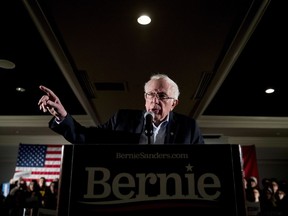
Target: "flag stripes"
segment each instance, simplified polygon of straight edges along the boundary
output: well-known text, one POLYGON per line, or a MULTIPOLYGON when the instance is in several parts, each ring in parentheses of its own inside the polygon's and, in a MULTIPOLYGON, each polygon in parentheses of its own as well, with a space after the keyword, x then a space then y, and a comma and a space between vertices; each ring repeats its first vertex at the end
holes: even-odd
POLYGON ((56 145, 50 144, 52 145, 32 144, 20 144, 19 146, 17 162, 15 170, 14 178, 16 179, 20 177, 24 178, 28 185, 30 181, 34 179, 38 180, 41 177, 45 177, 48 184, 55 179, 60 177, 61 166, 62 160, 62 145, 56 145))

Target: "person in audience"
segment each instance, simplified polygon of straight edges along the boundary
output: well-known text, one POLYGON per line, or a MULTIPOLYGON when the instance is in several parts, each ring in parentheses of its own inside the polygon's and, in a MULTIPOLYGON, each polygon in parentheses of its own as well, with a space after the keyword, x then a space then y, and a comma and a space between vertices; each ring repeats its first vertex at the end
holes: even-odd
POLYGON ((41 196, 40 197, 42 205, 42 207, 44 203, 43 202, 45 201, 43 201, 45 194, 47 190, 47 182, 45 177, 41 177, 38 179, 38 183, 39 191, 41 196))
POLYGON ((27 186, 26 181, 22 178, 20 177, 18 180, 14 181, 15 186, 12 187, 9 194, 6 199, 7 199, 7 206, 9 210, 9 216, 19 216, 24 214, 24 210, 26 206, 27 190, 27 186))
POLYGON ((277 205, 274 193, 272 188, 271 185, 270 186, 262 189, 262 192, 260 196, 261 212, 262 215, 264 216, 273 215, 276 211, 277 213, 277 205))
POLYGON ((270 179, 265 177, 265 179, 264 177, 261 181, 262 186, 261 184, 262 188, 263 189, 269 187, 270 187, 271 182, 270 179))
MULTIPOLYGON (((9 216, 9 210, 6 204, 6 198, 2 190, 1 189, 0 198, 0 208, 1 216, 3 215, 4 216, 9 216)), ((0 186, 2 189, 2 184, 3 186, 2 182, 0 186)))
POLYGON ((87 143, 91 144, 98 143, 129 143, 152 144, 203 144, 204 140, 199 128, 196 123, 195 119, 186 116, 173 111, 178 104, 180 92, 177 84, 165 74, 157 74, 151 76, 149 80, 145 83, 144 88, 145 110, 133 110, 121 109, 105 123, 97 126, 88 128, 81 125, 74 119, 64 107, 58 97, 53 91, 46 87, 41 85, 39 88, 45 93, 40 99, 38 103, 39 108, 44 112, 49 112, 53 117, 49 123, 49 127, 56 132, 64 136, 65 139, 72 143, 87 143))
POLYGON ((44 208, 56 210, 57 209, 58 197, 58 181, 52 181, 49 186, 48 189, 45 194, 44 199, 44 204, 43 206, 44 208))
POLYGON ((279 186, 278 180, 275 178, 271 178, 270 180, 271 188, 273 191, 274 196, 278 190, 279 186))
POLYGON ((25 215, 30 216, 38 216, 38 211, 41 206, 42 208, 40 189, 37 180, 34 179, 33 181, 32 179, 28 186, 27 191, 27 195, 25 207, 25 215))
POLYGON ((248 216, 259 216, 261 213, 260 193, 260 189, 257 187, 253 187, 249 186, 251 187, 247 187, 246 192, 246 202, 248 214, 248 216))
POLYGON ((256 177, 252 176, 248 178, 247 183, 247 187, 249 187, 253 188, 258 187, 258 181, 256 177))
POLYGON ((282 185, 279 185, 278 189, 275 195, 276 200, 276 204, 279 212, 284 216, 288 216, 288 201, 287 192, 287 188, 285 188, 285 186, 281 184, 282 185))

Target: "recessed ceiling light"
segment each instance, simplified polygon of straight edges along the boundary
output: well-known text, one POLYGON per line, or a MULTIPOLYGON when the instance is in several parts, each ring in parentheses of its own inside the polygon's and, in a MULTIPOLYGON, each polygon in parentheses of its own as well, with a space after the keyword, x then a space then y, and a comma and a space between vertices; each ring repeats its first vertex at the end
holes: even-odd
POLYGON ((138 23, 142 25, 146 25, 150 23, 151 22, 151 18, 150 17, 146 15, 143 15, 141 16, 137 19, 138 23))
POLYGON ((8 60, 2 59, 0 59, 0 68, 9 69, 14 69, 15 68, 15 64, 12 62, 8 60))
POLYGON ((27 89, 20 87, 18 87, 17 86, 16 91, 21 92, 25 92, 26 90, 27 89))
POLYGON ((269 88, 265 90, 265 93, 270 94, 274 92, 275 90, 273 88, 269 88))

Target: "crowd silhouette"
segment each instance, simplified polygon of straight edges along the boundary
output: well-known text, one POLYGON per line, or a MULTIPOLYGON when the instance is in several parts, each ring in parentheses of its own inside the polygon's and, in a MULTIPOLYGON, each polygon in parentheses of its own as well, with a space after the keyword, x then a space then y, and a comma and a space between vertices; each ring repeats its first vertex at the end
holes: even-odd
POLYGON ((1 215, 6 216, 38 216, 39 209, 46 209, 55 210, 57 209, 58 195, 58 191, 59 179, 56 179, 51 182, 47 183, 45 178, 43 176, 37 180, 32 180, 27 183, 21 176, 18 180, 10 179, 10 186, 9 193, 5 197, 2 191, 1 196, 1 215))
POLYGON ((288 216, 288 211, 287 182, 283 180, 280 181, 275 178, 263 178, 259 184, 258 179, 252 176, 244 179, 245 187, 246 200, 248 216, 288 216))
MULTIPOLYGON (((24 179, 20 178, 17 180, 10 180, 10 187, 8 195, 4 196, 3 192, 1 193, 0 208, 1 215, 6 216, 37 216, 39 209, 44 209, 57 210, 59 179, 56 179, 51 182, 47 183, 45 178, 41 177, 40 179, 30 181, 28 184, 24 179)), ((263 178, 260 185, 256 177, 250 176, 252 177, 244 178, 244 186, 246 199, 247 213, 248 216, 288 216, 288 198, 287 193, 288 191, 287 182, 283 180, 279 181, 275 178, 263 178)))

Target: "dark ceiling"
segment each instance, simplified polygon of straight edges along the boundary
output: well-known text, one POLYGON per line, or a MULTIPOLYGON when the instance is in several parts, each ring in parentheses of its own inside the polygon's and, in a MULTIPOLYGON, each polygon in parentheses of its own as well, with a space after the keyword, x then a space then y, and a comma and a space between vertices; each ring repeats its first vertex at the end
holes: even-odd
POLYGON ((288 117, 288 105, 284 99, 288 93, 285 68, 286 60, 285 50, 288 44, 286 39, 288 35, 284 26, 288 25, 285 17, 282 3, 278 1, 271 1, 268 8, 265 13, 252 36, 247 43, 243 51, 237 60, 214 98, 204 113, 204 115, 242 116, 253 116, 288 117), (264 94, 264 90, 271 87, 276 89, 274 94, 264 94))
POLYGON ((85 114, 84 110, 78 101, 59 68, 43 40, 40 34, 23 3, 21 0, 5 0, 1 2, 1 12, 0 16, 1 20, 2 32, 0 36, 1 40, 1 46, 0 59, 6 59, 15 63, 16 65, 15 69, 11 70, 4 69, 0 67, 0 71, 1 83, 0 87, 1 91, 1 97, 3 101, 7 101, 7 105, 0 108, 0 115, 42 115, 37 106, 37 103, 40 98, 41 94, 38 87, 40 84, 49 86, 58 93, 65 89, 61 95, 66 96, 61 100, 68 101, 73 101, 72 113, 77 114, 85 114), (15 91, 17 87, 23 87, 27 91, 23 93, 15 91))
MULTIPOLYGON (((130 0, 115 1, 111 0, 101 1, 77 0, 2 0, 0 4, 0 20, 1 24, 0 45, 0 59, 7 59, 16 63, 16 67, 11 70, 0 68, 1 96, 0 117, 11 116, 15 122, 18 116, 44 116, 37 107, 37 103, 42 94, 38 88, 39 85, 45 85, 53 90, 59 97, 70 113, 74 115, 88 115, 95 123, 104 122, 117 108, 144 108, 143 85, 152 73, 166 73, 179 84, 181 92, 178 111, 196 118, 205 133, 232 135, 227 128, 215 128, 209 125, 201 124, 201 120, 216 116, 233 118, 237 117, 266 118, 273 118, 274 125, 265 127, 262 133, 269 134, 268 130, 272 128, 271 134, 288 134, 287 127, 276 127, 277 123, 282 124, 288 116, 288 106, 285 100, 287 93, 285 66, 286 60, 287 34, 285 28, 287 20, 282 1, 241 0, 237 1, 191 0, 142 1, 130 0), (140 26, 134 21, 141 12, 148 12, 152 18, 151 26, 140 26), (264 90, 268 87, 276 88, 274 94, 265 94, 264 90), (22 87, 27 90, 23 93, 15 92, 16 87, 22 87), (98 89, 101 85, 109 89, 98 89)), ((5 125, 1 125, 0 133, 5 134, 5 125)), ((243 130, 243 137, 247 131, 243 130)))

